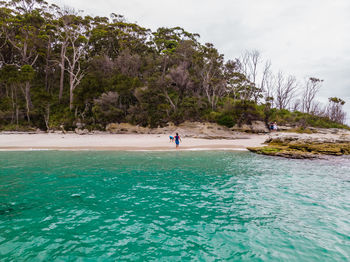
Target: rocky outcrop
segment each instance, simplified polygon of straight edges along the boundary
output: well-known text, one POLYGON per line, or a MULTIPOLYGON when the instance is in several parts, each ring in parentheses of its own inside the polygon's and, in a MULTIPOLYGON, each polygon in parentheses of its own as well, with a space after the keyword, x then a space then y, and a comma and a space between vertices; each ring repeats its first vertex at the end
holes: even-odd
POLYGON ((312 153, 302 152, 294 150, 289 150, 286 148, 276 147, 270 146, 266 146, 264 147, 246 148, 250 151, 259 154, 288 158, 299 159, 311 159, 318 158, 318 156, 317 155, 312 153))
POLYGON ((107 125, 106 130, 107 131, 111 133, 118 134, 130 134, 134 133, 139 134, 149 134, 151 129, 150 128, 132 125, 128 123, 112 123, 107 125))
POLYGON ((81 135, 85 135, 90 133, 88 129, 82 129, 76 128, 75 131, 75 133, 81 135))
POLYGON ((234 131, 242 132, 257 133, 269 133, 269 131, 266 125, 263 121, 253 121, 251 124, 251 125, 244 124, 240 126, 236 125, 231 129, 234 131))
POLYGON ((247 148, 252 152, 265 155, 302 159, 309 158, 318 158, 323 155, 339 156, 346 155, 350 155, 350 137, 348 133, 342 131, 337 136, 333 134, 333 136, 329 134, 323 135, 305 135, 303 136, 295 134, 296 135, 286 135, 270 137, 265 143, 268 145, 264 147, 251 148, 247 148))
POLYGON ((253 125, 248 125, 236 126, 232 128, 228 128, 224 126, 221 126, 215 123, 203 122, 192 122, 186 121, 177 126, 170 122, 167 126, 162 127, 154 128, 145 127, 132 125, 128 123, 112 123, 106 126, 106 131, 111 133, 118 134, 130 134, 134 133, 141 134, 173 134, 177 132, 183 136, 188 136, 193 137, 213 139, 230 139, 234 138, 238 132, 259 133, 267 133, 269 132, 263 121, 256 121, 251 124, 253 125))
POLYGON ((215 123, 189 122, 187 121, 176 126, 172 123, 168 123, 168 125, 164 127, 152 128, 130 125, 132 124, 125 123, 115 124, 117 123, 110 124, 106 127, 106 131, 117 134, 130 134, 134 133, 141 134, 173 134, 177 132, 183 136, 214 139, 223 138, 231 139, 237 134, 230 129, 226 127, 221 126, 215 123))

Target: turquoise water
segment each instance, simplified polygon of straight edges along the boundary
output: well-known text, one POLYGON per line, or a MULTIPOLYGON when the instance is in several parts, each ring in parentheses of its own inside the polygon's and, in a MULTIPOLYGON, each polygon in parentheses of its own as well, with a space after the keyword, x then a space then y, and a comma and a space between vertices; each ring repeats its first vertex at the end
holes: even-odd
POLYGON ((0 261, 213 261, 227 260, 236 261, 350 261, 350 158, 338 158, 327 160, 292 160, 255 155, 247 152, 48 152, 0 152, 0 261))

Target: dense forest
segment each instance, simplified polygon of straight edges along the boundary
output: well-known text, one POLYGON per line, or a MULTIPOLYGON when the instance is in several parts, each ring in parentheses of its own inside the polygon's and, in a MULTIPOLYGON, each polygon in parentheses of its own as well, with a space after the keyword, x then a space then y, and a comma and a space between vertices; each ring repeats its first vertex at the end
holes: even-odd
POLYGON ((40 0, 13 0, 0 3, 0 130, 26 130, 30 128, 39 128, 43 130, 57 129, 63 126, 67 130, 80 127, 103 130, 108 123, 124 122, 151 127, 163 126, 170 122, 178 124, 186 120, 193 121, 212 121, 229 127, 257 120, 296 124, 301 126, 344 127, 345 115, 342 107, 346 101, 336 97, 329 98, 329 104, 322 106, 316 99, 317 94, 322 85, 323 80, 311 77, 301 82, 294 77, 281 72, 273 73, 271 69, 271 62, 263 60, 259 51, 247 51, 238 58, 228 60, 210 43, 202 44, 198 34, 188 32, 181 27, 167 28, 162 27, 153 32, 137 24, 128 22, 123 16, 113 13, 110 18, 85 16, 75 10, 52 5, 40 0))

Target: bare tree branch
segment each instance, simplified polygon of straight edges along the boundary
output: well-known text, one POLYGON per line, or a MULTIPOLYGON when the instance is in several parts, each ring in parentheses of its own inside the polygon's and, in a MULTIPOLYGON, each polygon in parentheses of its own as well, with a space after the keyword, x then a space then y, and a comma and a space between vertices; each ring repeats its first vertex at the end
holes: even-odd
POLYGON ((298 85, 296 78, 292 76, 285 77, 283 73, 281 71, 277 74, 276 85, 276 104, 279 109, 288 109, 293 98, 294 99, 295 98, 298 85))
POLYGON ((310 77, 310 78, 306 80, 305 84, 304 89, 302 100, 302 110, 307 113, 310 113, 314 102, 314 100, 321 87, 323 80, 318 79, 316 78, 310 77))

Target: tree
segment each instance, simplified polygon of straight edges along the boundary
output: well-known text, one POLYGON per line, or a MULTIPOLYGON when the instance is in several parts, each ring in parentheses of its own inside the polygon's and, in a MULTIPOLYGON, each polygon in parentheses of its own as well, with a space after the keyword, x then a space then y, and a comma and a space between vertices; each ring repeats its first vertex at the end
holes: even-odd
POLYGON ((67 47, 67 53, 64 54, 65 61, 68 63, 66 69, 69 75, 69 98, 69 107, 71 111, 73 108, 74 96, 74 92, 75 88, 79 85, 81 81, 84 76, 84 72, 81 67, 82 61, 86 52, 89 40, 87 34, 86 35, 87 29, 88 21, 84 21, 81 17, 76 17, 76 22, 64 33, 66 33, 69 44, 67 47))
POLYGON ((269 104, 272 108, 274 106, 274 102, 275 84, 275 77, 271 70, 271 61, 266 61, 265 64, 263 71, 261 82, 260 86, 264 96, 265 103, 269 104))
POLYGON ((43 12, 42 16, 44 20, 45 24, 43 26, 40 31, 39 38, 41 43, 38 50, 39 58, 37 59, 41 59, 44 61, 39 61, 40 66, 44 68, 43 72, 44 76, 44 81, 45 89, 48 93, 50 88, 50 83, 52 83, 49 78, 53 76, 54 72, 53 68, 55 67, 54 58, 54 52, 53 48, 57 37, 57 27, 56 22, 54 15, 49 11, 53 10, 54 6, 45 6, 44 12, 43 12))
MULTIPOLYGON (((2 29, 5 33, 7 40, 16 51, 20 58, 19 63, 15 64, 20 68, 21 66, 25 71, 29 68, 33 69, 33 67, 39 57, 38 50, 41 44, 40 35, 42 28, 45 23, 42 14, 47 5, 45 2, 37 0, 12 0, 11 4, 14 9, 13 11, 13 15, 8 18, 4 26, 3 23, 2 29)), ((30 121, 30 109, 33 107, 30 92, 31 85, 30 84, 31 78, 24 77, 25 85, 25 90, 24 90, 27 107, 27 120, 30 121)))
POLYGON ((179 44, 183 41, 189 40, 194 42, 197 43, 197 38, 200 36, 197 34, 193 34, 186 31, 182 28, 181 27, 167 28, 162 27, 157 29, 157 31, 153 33, 154 37, 153 41, 154 41, 156 47, 158 52, 160 53, 164 53, 171 54, 175 51, 179 44))
POLYGON ((21 97, 18 91, 19 87, 21 81, 19 75, 19 71, 16 66, 12 65, 4 65, 0 70, 0 82, 4 84, 6 88, 7 97, 11 97, 11 124, 16 123, 17 127, 19 124, 19 118, 21 103, 21 97))
POLYGON ((263 86, 265 83, 264 79, 266 74, 267 74, 271 64, 268 62, 266 62, 265 67, 262 74, 259 78, 259 65, 261 64, 262 60, 260 52, 257 50, 253 50, 251 51, 247 51, 243 54, 239 60, 240 62, 240 70, 246 77, 250 83, 249 88, 249 99, 253 99, 257 103, 263 91, 263 86))
MULTIPOLYGON (((160 59, 159 59, 161 70, 160 78, 157 82, 157 84, 161 89, 172 108, 176 113, 177 109, 177 104, 174 100, 169 93, 169 87, 171 87, 171 74, 179 80, 179 73, 181 71, 185 74, 187 69, 183 68, 189 66, 189 64, 183 63, 182 66, 177 69, 178 73, 176 73, 174 68, 172 69, 172 73, 169 72, 172 66, 172 62, 176 62, 181 49, 184 50, 193 48, 187 44, 190 43, 197 46, 197 38, 200 36, 197 34, 193 34, 186 31, 182 27, 166 28, 162 27, 157 29, 157 31, 153 33, 154 38, 153 39, 156 51, 160 54, 160 59)), ((183 86, 178 90, 183 91, 183 86)), ((180 64, 177 62, 177 66, 180 64)), ((173 83, 176 85, 176 82, 173 83)))
POLYGON ((74 10, 67 8, 62 9, 58 8, 57 7, 58 21, 57 34, 58 34, 61 47, 60 48, 60 57, 58 62, 60 69, 60 76, 59 93, 58 98, 60 102, 61 100, 63 95, 64 83, 64 74, 66 69, 65 65, 67 49, 70 39, 69 40, 70 35, 70 31, 74 30, 74 27, 71 25, 74 23, 75 17, 76 14, 74 10))
POLYGON ((208 43, 201 47, 201 57, 202 57, 200 66, 200 70, 201 86, 204 93, 205 94, 212 109, 215 109, 218 100, 223 94, 227 92, 226 85, 223 73, 224 60, 223 55, 218 53, 217 49, 212 45, 212 44, 208 43))
POLYGON ((302 99, 302 108, 303 112, 308 113, 310 113, 313 106, 314 100, 321 87, 323 80, 317 78, 311 77, 306 81, 303 92, 302 99))
POLYGON ((29 123, 30 121, 30 109, 32 106, 31 101, 32 100, 28 99, 28 86, 30 86, 31 82, 34 78, 35 74, 35 71, 32 66, 28 65, 23 65, 20 70, 20 78, 24 83, 25 81, 25 89, 22 88, 22 90, 26 98, 26 109, 27 119, 29 123))
POLYGON ((13 11, 9 8, 9 3, 4 2, 0 2, 0 4, 4 5, 0 8, 0 60, 0 67, 5 66, 3 65, 7 63, 6 62, 10 63, 9 59, 5 59, 10 55, 10 57, 14 57, 11 54, 13 52, 7 52, 9 51, 8 32, 8 27, 13 15, 13 11))
POLYGON ((279 109, 288 109, 292 100, 295 98, 298 86, 296 78, 292 76, 285 77, 283 73, 280 71, 277 76, 276 83, 276 104, 279 109))
POLYGON ((120 122, 120 119, 123 113, 123 112, 119 107, 119 96, 117 92, 113 92, 109 91, 111 92, 104 93, 97 99, 94 100, 94 106, 93 111, 95 115, 95 117, 99 119, 99 121, 103 121, 104 125, 113 122, 120 122))
POLYGON ((240 68, 240 62, 237 58, 236 60, 229 60, 225 63, 224 68, 224 77, 226 82, 227 94, 231 96, 235 100, 249 100, 250 95, 250 91, 248 91, 250 88, 251 83, 241 71, 240 68))
POLYGON ((343 107, 345 103, 345 101, 340 98, 336 97, 331 97, 327 100, 329 100, 329 104, 327 108, 327 115, 329 118, 330 119, 335 122, 344 124, 346 119, 346 114, 343 110, 343 107))
POLYGON ((240 59, 241 65, 241 70, 252 83, 257 84, 258 68, 258 67, 261 62, 261 56, 259 51, 257 50, 253 50, 251 51, 247 51, 242 55, 240 59))
POLYGON ((131 77, 137 77, 141 66, 141 59, 140 55, 136 54, 131 54, 130 50, 129 49, 126 49, 122 50, 118 57, 116 59, 116 65, 120 72, 125 75, 131 77))

